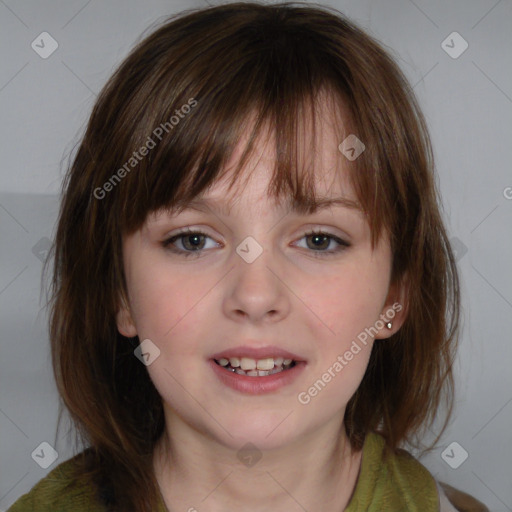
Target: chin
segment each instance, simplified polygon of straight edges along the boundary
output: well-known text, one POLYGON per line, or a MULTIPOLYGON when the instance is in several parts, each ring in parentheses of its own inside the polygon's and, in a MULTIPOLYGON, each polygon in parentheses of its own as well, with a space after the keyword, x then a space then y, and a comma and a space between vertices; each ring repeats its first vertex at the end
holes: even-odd
POLYGON ((287 419, 287 416, 291 411, 284 409, 281 411, 271 411, 255 410, 252 412, 244 412, 243 417, 234 415, 228 420, 221 422, 224 429, 216 425, 214 436, 224 445, 237 451, 249 442, 261 450, 269 450, 283 447, 297 440, 299 432, 296 426, 292 420, 293 412, 287 419))

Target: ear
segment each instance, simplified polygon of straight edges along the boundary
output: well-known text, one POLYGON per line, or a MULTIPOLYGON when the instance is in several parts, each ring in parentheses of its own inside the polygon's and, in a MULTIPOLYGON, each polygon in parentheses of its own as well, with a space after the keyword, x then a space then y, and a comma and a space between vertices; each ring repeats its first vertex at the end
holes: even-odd
POLYGON ((123 297, 120 301, 121 304, 116 315, 116 321, 118 330, 123 336, 128 337, 133 337, 137 336, 137 330, 134 322, 132 316, 130 309, 123 297))
POLYGON ((408 299, 408 281, 406 276, 404 276, 390 286, 387 297, 379 319, 384 322, 384 326, 378 332, 374 339, 385 339, 390 337, 400 329, 406 319, 408 308, 407 309, 408 299), (391 322, 391 328, 386 327, 391 322))

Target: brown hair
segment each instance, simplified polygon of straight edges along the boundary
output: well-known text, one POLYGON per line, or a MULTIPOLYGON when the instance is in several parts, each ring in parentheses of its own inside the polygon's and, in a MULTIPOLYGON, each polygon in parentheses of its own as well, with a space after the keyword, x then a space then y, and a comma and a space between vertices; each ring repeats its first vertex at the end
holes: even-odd
POLYGON ((123 337, 116 328, 116 313, 127 297, 123 272, 122 237, 140 228, 151 211, 186 203, 216 181, 254 113, 252 135, 232 179, 234 184, 264 122, 274 127, 277 159, 269 193, 277 196, 285 191, 296 205, 310 212, 315 207, 314 170, 298 160, 297 134, 308 107, 314 119, 315 98, 324 90, 349 112, 344 122, 367 147, 355 161, 345 160, 358 200, 369 218, 373 248, 384 230, 389 233, 393 255, 391 282, 403 281, 407 287, 407 316, 401 329, 385 342, 375 343, 364 379, 346 408, 345 425, 351 444, 359 450, 368 431, 379 431, 393 450, 432 423, 444 396, 450 414, 453 389, 452 366, 459 322, 459 286, 456 267, 439 210, 431 146, 426 125, 411 88, 389 54, 369 36, 334 9, 300 4, 233 3, 176 15, 138 44, 110 79, 98 97, 85 134, 63 184, 64 192, 55 240, 50 326, 54 371, 59 392, 83 442, 91 447, 83 453, 80 475, 109 490, 118 510, 151 511, 159 494, 151 462, 154 445, 165 429, 161 399, 143 366, 132 352, 140 341, 123 337))

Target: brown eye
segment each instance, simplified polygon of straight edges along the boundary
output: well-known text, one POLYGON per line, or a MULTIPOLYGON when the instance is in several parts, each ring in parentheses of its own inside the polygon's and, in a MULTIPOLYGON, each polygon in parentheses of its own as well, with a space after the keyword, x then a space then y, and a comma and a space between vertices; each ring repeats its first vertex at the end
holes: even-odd
POLYGON ((351 244, 330 233, 313 231, 312 232, 306 233, 301 240, 306 239, 306 246, 302 245, 298 245, 308 250, 316 256, 329 256, 340 252, 351 246, 351 244))
POLYGON ((307 243, 309 248, 314 250, 321 249, 327 249, 329 246, 331 241, 329 236, 317 234, 312 234, 314 235, 309 235, 305 238, 309 241, 311 241, 311 244, 307 243))
MULTIPOLYGON (((198 256, 207 249, 213 248, 211 247, 207 247, 207 240, 214 240, 208 235, 198 231, 187 230, 179 233, 162 242, 162 246, 175 253, 186 256, 192 256, 190 255, 198 256)), ((219 246, 215 242, 214 246, 219 246)))
POLYGON ((180 237, 182 238, 182 243, 185 249, 190 250, 198 250, 203 248, 205 240, 204 239, 204 235, 198 234, 191 234, 180 237))

